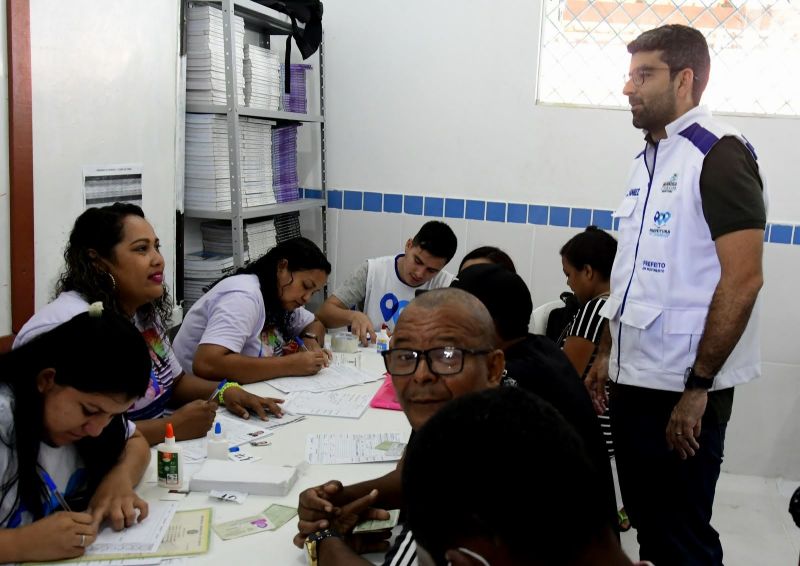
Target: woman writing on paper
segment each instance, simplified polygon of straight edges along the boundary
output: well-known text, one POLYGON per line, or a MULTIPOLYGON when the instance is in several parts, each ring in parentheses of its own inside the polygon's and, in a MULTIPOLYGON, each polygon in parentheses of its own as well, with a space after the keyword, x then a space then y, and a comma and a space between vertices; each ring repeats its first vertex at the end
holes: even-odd
POLYGON ((149 507, 133 491, 146 469, 150 456, 148 442, 123 415, 128 407, 147 390, 151 364, 147 348, 136 328, 127 320, 95 304, 89 313, 80 314, 15 350, 0 356, 0 563, 54 560, 80 556, 95 539, 100 521, 107 518, 117 531, 146 517, 149 507))
MULTIPOLYGON (((173 352, 164 328, 173 307, 163 282, 164 261, 156 234, 139 207, 131 204, 116 203, 110 206, 88 209, 77 218, 64 254, 66 265, 57 287, 57 298, 38 312, 23 326, 14 343, 16 347, 85 310, 89 302, 101 301, 107 309, 133 320, 148 346, 152 364, 151 379, 145 395, 130 408, 128 414, 151 445, 163 441, 166 421, 163 416, 168 407, 176 411, 168 418, 173 424, 177 440, 203 437, 213 424, 218 402, 224 403, 230 411, 247 419, 251 410, 265 419, 264 406, 278 416, 281 412, 276 400, 258 397, 244 391, 233 381, 228 383, 209 401, 217 386, 218 377, 214 382, 201 379, 183 371, 173 352)), ((109 368, 111 378, 116 368, 109 368)))
POLYGON ((175 340, 175 350, 180 362, 201 377, 236 378, 247 384, 283 376, 313 375, 328 364, 330 354, 321 348, 326 327, 303 307, 315 293, 324 287, 331 269, 330 263, 316 245, 306 238, 299 237, 278 244, 263 256, 233 274, 217 281, 189 310, 175 340))

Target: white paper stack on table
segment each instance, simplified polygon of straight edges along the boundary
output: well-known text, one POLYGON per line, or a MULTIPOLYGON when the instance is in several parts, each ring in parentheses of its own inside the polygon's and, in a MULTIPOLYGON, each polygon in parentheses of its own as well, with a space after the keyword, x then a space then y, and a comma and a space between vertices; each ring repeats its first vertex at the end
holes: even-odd
MULTIPOLYGON (((193 103, 226 105, 225 48, 223 30, 222 12, 219 8, 207 5, 193 5, 188 9, 187 42, 187 50, 186 103, 193 103)), ((239 95, 239 104, 244 105, 244 21, 240 16, 234 16, 234 21, 236 48, 236 66, 239 95)))
POLYGON ((277 111, 279 107, 281 98, 280 84, 280 61, 277 53, 273 51, 253 45, 244 45, 244 97, 246 106, 251 107, 277 111))
MULTIPOLYGON (((227 117, 221 114, 186 114, 185 187, 185 203, 187 208, 220 211, 231 211, 230 176, 227 125, 227 117)), ((240 155, 241 201, 243 207, 261 206, 276 203, 273 187, 271 121, 240 116, 240 155)))
POLYGON ((204 293, 203 289, 234 269, 233 257, 229 254, 225 255, 202 252, 187 253, 184 257, 184 312, 188 311, 192 304, 198 300, 204 293))

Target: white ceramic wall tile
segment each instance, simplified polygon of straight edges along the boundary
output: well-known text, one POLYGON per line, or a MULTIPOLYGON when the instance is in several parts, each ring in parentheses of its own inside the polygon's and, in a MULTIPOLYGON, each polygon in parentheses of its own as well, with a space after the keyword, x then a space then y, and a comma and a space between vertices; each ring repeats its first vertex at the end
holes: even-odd
POLYGON ((558 299, 560 294, 565 291, 569 291, 563 271, 559 250, 569 239, 582 230, 575 228, 568 228, 544 226, 537 226, 535 242, 533 253, 533 262, 531 278, 531 289, 535 305, 558 299))
POLYGON ((369 258, 401 253, 403 248, 399 246, 403 232, 403 224, 402 219, 405 215, 395 214, 374 213, 346 210, 340 210, 339 217, 337 251, 337 270, 335 286, 341 284, 355 269, 362 262, 369 258))
POLYGON ((467 220, 467 233, 466 250, 470 251, 481 246, 495 246, 506 252, 514 262, 517 272, 530 288, 530 276, 533 257, 533 236, 534 230, 533 225, 467 220))
POLYGON ((773 477, 780 476, 800 481, 800 453, 797 449, 800 435, 800 389, 798 385, 798 366, 764 363, 762 369, 763 375, 759 380, 736 387, 733 415, 727 429, 724 469, 738 473, 773 477))
POLYGON ((768 244, 764 248, 764 286, 761 291, 762 311, 761 325, 762 337, 762 358, 763 362, 787 363, 796 365, 800 364, 800 350, 796 333, 787 330, 794 328, 800 318, 800 302, 790 299, 796 296, 798 265, 800 265, 800 246, 768 244))

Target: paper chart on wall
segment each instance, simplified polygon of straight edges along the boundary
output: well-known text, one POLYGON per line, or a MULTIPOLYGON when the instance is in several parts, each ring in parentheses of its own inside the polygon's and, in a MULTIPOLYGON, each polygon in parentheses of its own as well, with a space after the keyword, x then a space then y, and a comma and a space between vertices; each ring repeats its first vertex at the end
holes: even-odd
POLYGON ((317 375, 302 377, 286 377, 269 380, 269 384, 284 393, 289 393, 303 391, 314 392, 331 391, 375 381, 382 379, 383 375, 373 375, 352 366, 340 365, 334 365, 323 369, 317 375))
POLYGON ((308 435, 306 439, 306 459, 309 464, 341 464, 398 461, 401 455, 389 451, 376 449, 376 447, 387 441, 400 443, 404 441, 400 433, 319 433, 308 435))

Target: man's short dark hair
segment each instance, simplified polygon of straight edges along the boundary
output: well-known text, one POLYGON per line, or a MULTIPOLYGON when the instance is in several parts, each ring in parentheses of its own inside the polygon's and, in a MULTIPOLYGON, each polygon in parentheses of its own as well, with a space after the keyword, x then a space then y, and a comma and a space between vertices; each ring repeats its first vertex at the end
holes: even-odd
POLYGON ((464 269, 451 284, 451 288, 461 289, 477 297, 486 307, 491 315, 500 338, 505 341, 527 336, 531 316, 533 308, 531 295, 527 286, 520 276, 497 264, 477 264, 464 269))
POLYGON ((412 244, 434 256, 440 258, 444 258, 448 262, 453 258, 457 248, 457 239, 452 229, 446 223, 439 221, 429 221, 423 225, 413 239, 412 244))
POLYGON ((643 51, 662 51, 661 59, 669 66, 672 76, 684 69, 689 68, 693 70, 695 79, 692 90, 693 103, 699 104, 702 95, 708 83, 710 71, 710 57, 707 41, 701 32, 693 28, 677 24, 671 24, 649 30, 641 34, 626 47, 631 55, 643 51))
POLYGON ((402 481, 409 526, 418 542, 438 563, 445 564, 444 553, 449 549, 469 544, 470 539, 498 539, 521 564, 535 552, 541 564, 564 564, 582 554, 593 540, 609 528, 606 500, 591 480, 596 472, 577 433, 550 404, 519 388, 501 387, 460 397, 449 402, 428 420, 408 446, 403 468, 402 481), (537 454, 542 457, 526 461, 526 454, 537 454))

